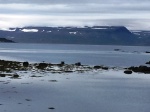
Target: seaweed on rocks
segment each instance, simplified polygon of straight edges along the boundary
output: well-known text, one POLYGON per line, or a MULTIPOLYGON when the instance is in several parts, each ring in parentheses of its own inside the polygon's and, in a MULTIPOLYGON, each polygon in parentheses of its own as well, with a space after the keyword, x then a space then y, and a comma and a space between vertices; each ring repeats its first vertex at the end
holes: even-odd
POLYGON ((130 70, 135 71, 133 72, 138 72, 147 74, 150 73, 150 67, 144 66, 140 65, 142 66, 136 67, 133 66, 128 68, 130 70))
POLYGON ((108 67, 96 65, 95 67, 94 65, 94 69, 99 69, 108 70, 109 68, 108 67))
POLYGON ((23 62, 23 66, 26 67, 30 66, 29 65, 29 63, 27 62, 23 62))
POLYGON ((39 69, 44 69, 49 65, 46 63, 38 63, 40 64, 36 67, 39 69))
POLYGON ((0 71, 9 72, 12 70, 19 70, 21 67, 21 63, 16 61, 10 61, 0 60, 0 71))
POLYGON ((14 75, 11 75, 13 79, 14 78, 19 78, 19 75, 16 74, 18 70, 19 71, 29 71, 40 72, 45 73, 43 72, 58 73, 68 73, 77 72, 81 73, 85 71, 89 71, 99 69, 108 70, 109 68, 110 67, 100 66, 94 66, 94 67, 86 65, 81 65, 81 62, 78 62, 74 64, 67 64, 63 61, 58 64, 45 63, 45 62, 40 63, 36 63, 28 64, 30 63, 26 61, 26 62, 10 61, 4 60, 0 60, 0 73, 1 71, 0 77, 4 77, 9 75, 5 75, 5 73, 10 73, 14 75))
POLYGON ((77 66, 81 66, 81 62, 78 62, 74 64, 77 66))

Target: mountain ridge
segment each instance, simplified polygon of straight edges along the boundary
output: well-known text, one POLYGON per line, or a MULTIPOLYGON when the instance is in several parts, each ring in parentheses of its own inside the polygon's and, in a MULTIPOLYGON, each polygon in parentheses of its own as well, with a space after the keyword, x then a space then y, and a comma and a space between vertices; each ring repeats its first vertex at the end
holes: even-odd
MULTIPOLYGON (((138 35, 137 35, 133 32, 128 30, 126 27, 122 26, 99 26, 87 27, 89 26, 81 27, 36 27, 30 26, 28 27, 16 28, 12 28, 1 30, 0 31, 0 37, 1 37, 20 43, 45 43, 64 44, 84 44, 103 45, 144 45, 144 42, 142 38, 141 40, 138 35)), ((148 42, 146 45, 150 45, 148 42)), ((147 39, 149 39, 148 36, 147 39)))

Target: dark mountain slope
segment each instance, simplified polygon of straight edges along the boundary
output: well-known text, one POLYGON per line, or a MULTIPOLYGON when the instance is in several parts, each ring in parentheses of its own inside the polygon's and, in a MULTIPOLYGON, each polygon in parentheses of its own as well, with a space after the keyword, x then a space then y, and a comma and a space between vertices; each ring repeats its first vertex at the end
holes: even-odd
POLYGON ((132 31, 132 33, 138 37, 139 45, 141 45, 150 46, 150 31, 132 31))
POLYGON ((4 43, 14 43, 14 41, 6 39, 7 38, 0 38, 0 44, 1 42, 4 43))
POLYGON ((126 28, 122 26, 96 26, 92 27, 86 27, 82 28, 72 27, 33 27, 15 28, 11 28, 7 31, 4 31, 0 30, 0 37, 4 37, 8 39, 10 39, 16 42, 25 43, 48 43, 67 44, 86 44, 109 45, 136 45, 137 43, 137 36, 132 33, 126 28))

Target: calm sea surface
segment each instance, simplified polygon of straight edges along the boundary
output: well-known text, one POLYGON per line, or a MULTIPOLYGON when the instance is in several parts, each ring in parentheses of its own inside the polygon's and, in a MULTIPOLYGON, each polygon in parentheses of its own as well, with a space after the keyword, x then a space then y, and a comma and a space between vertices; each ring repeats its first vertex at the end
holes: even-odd
POLYGON ((145 62, 150 61, 150 54, 146 54, 145 51, 150 51, 150 47, 136 46, 118 46, 98 45, 70 45, 50 44, 31 44, 7 43, 0 43, 0 59, 11 60, 24 61, 37 62, 41 62, 43 61, 53 63, 60 63, 61 61, 65 61, 65 62, 70 64, 71 63, 81 62, 82 64, 95 65, 117 66, 121 66, 124 67, 134 65, 144 65, 145 62), (120 49, 119 51, 115 51, 114 49, 120 49))

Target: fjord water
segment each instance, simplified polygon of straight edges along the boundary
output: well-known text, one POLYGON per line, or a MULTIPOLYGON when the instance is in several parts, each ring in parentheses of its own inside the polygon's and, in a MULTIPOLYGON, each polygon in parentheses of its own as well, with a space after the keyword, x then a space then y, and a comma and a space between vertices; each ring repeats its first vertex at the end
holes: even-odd
POLYGON ((11 60, 22 61, 39 62, 46 61, 44 62, 56 63, 60 63, 61 61, 65 61, 65 62, 70 64, 71 63, 81 62, 82 64, 95 65, 117 66, 125 67, 127 66, 138 65, 143 65, 145 62, 150 61, 150 54, 146 53, 145 52, 145 51, 149 51, 150 47, 138 46, 121 46, 101 45, 76 45, 48 44, 33 44, 13 43, 0 43, 0 59, 11 60), (119 51, 115 51, 115 49, 119 49, 119 51))
MULTIPOLYGON (((74 72, 72 73, 53 73, 40 71, 34 72, 36 71, 17 71, 20 77, 19 79, 15 79, 7 77, 1 77, 0 80, 1 87, 0 90, 1 101, 0 102, 0 112, 47 112, 51 111, 60 112, 149 112, 150 108, 149 106, 150 104, 149 96, 150 90, 150 75, 146 74, 138 73, 134 73, 130 75, 124 74, 122 70, 114 70, 112 69, 107 71, 105 70, 90 71, 81 73, 74 72), (54 110, 50 110, 51 107, 54 107, 54 110), (51 81, 56 79, 56 82, 51 81), (40 76, 42 77, 35 77, 40 76)), ((100 64, 111 66, 124 66, 139 65, 143 64, 147 61, 150 61, 150 54, 144 52, 149 50, 150 47, 132 46, 114 46, 74 45, 38 44, 17 44, 19 43, 8 44, 0 44, 0 59, 12 60, 25 61, 36 62, 40 62, 44 61, 47 62, 58 63, 63 60, 68 63, 74 63, 78 61, 82 62, 83 64, 94 65, 100 64), (118 51, 114 51, 114 49, 121 49, 118 51)))

